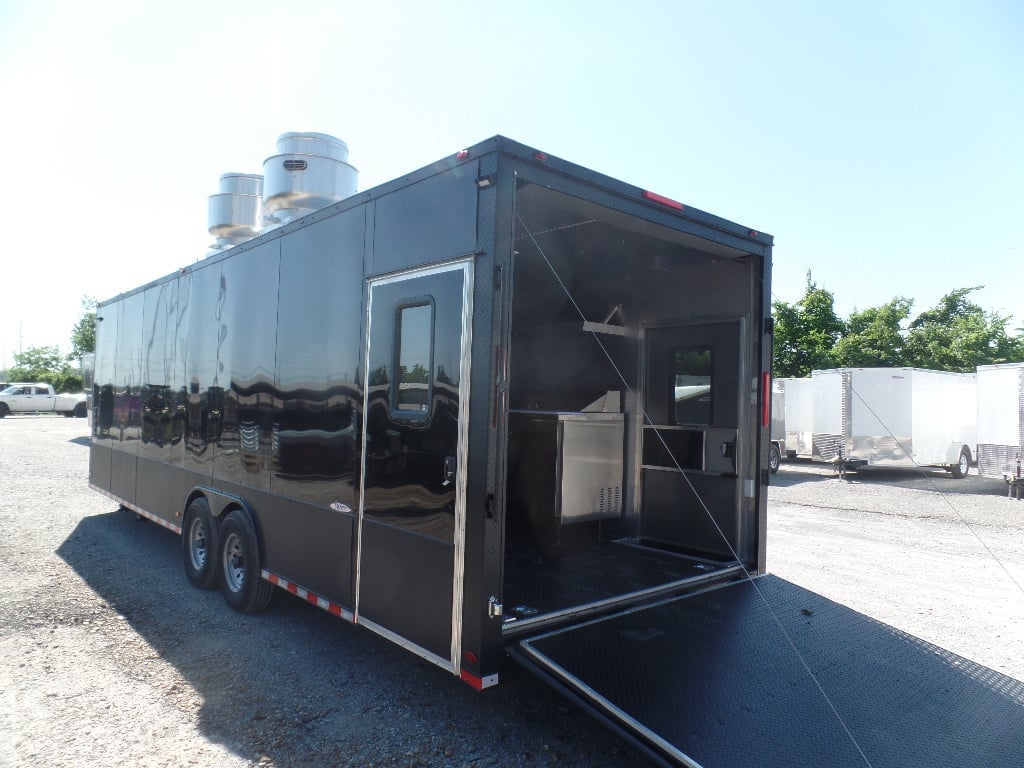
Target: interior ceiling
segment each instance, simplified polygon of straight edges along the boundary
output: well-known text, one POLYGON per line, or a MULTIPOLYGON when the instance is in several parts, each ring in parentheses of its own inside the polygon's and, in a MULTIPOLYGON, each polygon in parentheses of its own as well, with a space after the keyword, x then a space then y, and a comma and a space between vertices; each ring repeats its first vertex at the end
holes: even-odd
POLYGON ((522 184, 517 188, 517 215, 516 230, 517 248, 534 239, 544 249, 545 244, 555 242, 590 251, 592 258, 603 252, 621 257, 625 253, 635 257, 718 257, 733 258, 744 256, 745 252, 655 224, 588 201, 566 195, 538 185, 522 184))

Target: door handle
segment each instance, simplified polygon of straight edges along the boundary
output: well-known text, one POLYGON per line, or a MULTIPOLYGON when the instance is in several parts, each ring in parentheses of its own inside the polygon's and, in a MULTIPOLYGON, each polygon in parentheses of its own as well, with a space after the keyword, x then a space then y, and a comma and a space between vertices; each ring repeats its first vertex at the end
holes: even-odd
POLYGON ((456 458, 450 455, 445 457, 444 462, 444 479, 442 483, 442 487, 447 487, 451 482, 455 475, 456 469, 456 458))

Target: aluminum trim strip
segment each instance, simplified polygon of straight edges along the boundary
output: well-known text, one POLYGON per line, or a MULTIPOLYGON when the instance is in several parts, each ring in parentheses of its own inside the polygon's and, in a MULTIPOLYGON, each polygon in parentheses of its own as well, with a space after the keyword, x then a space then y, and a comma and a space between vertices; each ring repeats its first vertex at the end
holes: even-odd
MULTIPOLYGON (((522 651, 541 667, 547 670, 565 683, 596 707, 612 716, 627 727, 657 746, 667 754, 674 756, 687 768, 703 768, 701 765, 670 743, 616 706, 566 670, 527 644, 530 641, 526 640, 518 644, 522 651)), ((539 637, 545 637, 557 633, 553 632, 539 637)))
POLYGON ((357 617, 356 623, 367 628, 397 645, 434 664, 454 674, 458 673, 450 661, 411 642, 402 636, 368 619, 357 617))
POLYGON ((474 263, 470 260, 462 262, 463 280, 463 305, 460 374, 456 485, 454 547, 453 595, 452 610, 451 661, 454 669, 461 669, 465 567, 466 498, 468 483, 468 452, 473 303, 474 277, 474 263))
MULTIPOLYGON (((681 587, 697 587, 722 581, 727 581, 728 577, 746 573, 741 565, 736 565, 704 575, 671 582, 648 589, 633 592, 607 599, 573 607, 569 609, 549 613, 526 619, 519 619, 502 625, 502 637, 512 638, 532 629, 542 628, 552 622, 568 618, 586 618, 605 609, 621 606, 628 611, 646 608, 658 603, 645 603, 640 606, 627 607, 639 600, 662 597, 681 587)), ((560 631, 563 627, 545 634, 551 634, 560 631)), ((589 619, 586 623, 592 622, 599 619, 589 619)), ((677 595, 670 598, 681 597, 677 595)))

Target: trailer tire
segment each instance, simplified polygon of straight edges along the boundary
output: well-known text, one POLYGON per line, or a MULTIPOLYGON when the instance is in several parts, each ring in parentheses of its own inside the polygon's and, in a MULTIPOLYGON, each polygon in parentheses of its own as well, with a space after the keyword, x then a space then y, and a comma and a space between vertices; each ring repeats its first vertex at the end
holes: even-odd
POLYGON ((0 418, 6 417, 10 411, 9 406, 5 403, 0 403, 0 418))
POLYGON ((241 509, 235 509, 228 514, 220 525, 219 541, 220 589, 227 603, 240 613, 252 613, 265 609, 273 596, 274 586, 262 578, 260 552, 254 524, 247 513, 241 509))
POLYGON ((198 497, 189 504, 184 517, 182 529, 182 549, 184 568, 189 581, 195 586, 202 589, 210 589, 217 586, 218 568, 218 543, 219 521, 212 514, 207 500, 203 497, 198 497))
POLYGON ((773 474, 777 473, 780 467, 781 461, 781 453, 778 446, 774 443, 770 445, 769 458, 769 465, 770 473, 773 474))
POLYGON ((87 415, 87 404, 83 402, 77 404, 73 412, 73 416, 77 418, 85 418, 87 415))
POLYGON ((961 449, 957 463, 950 466, 950 472, 953 478, 959 479, 964 478, 968 474, 970 463, 970 452, 966 447, 961 449))

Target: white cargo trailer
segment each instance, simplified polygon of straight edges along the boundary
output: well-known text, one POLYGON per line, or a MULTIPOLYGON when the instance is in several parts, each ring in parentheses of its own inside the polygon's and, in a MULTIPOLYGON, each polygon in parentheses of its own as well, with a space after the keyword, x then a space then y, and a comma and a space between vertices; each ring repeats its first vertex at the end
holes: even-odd
POLYGON ((813 402, 813 381, 809 376, 800 378, 780 378, 777 382, 782 392, 784 403, 784 434, 785 454, 786 458, 811 457, 813 452, 814 415, 813 402))
POLYGON ((787 454, 785 425, 786 413, 785 395, 783 380, 775 379, 772 384, 770 441, 769 454, 769 467, 771 474, 776 473, 780 466, 782 457, 787 454))
POLYGON ((847 368, 813 371, 813 459, 835 462, 841 471, 863 467, 893 467, 934 466, 946 468, 955 478, 962 478, 967 474, 975 449, 977 434, 976 410, 977 378, 975 374, 945 372, 905 367, 901 368, 847 368))
POLYGON ((978 468, 980 476, 1007 480, 1010 492, 1020 498, 1022 487, 1021 456, 1024 445, 1024 362, 981 366, 977 368, 978 397, 977 402, 977 450, 978 468))

